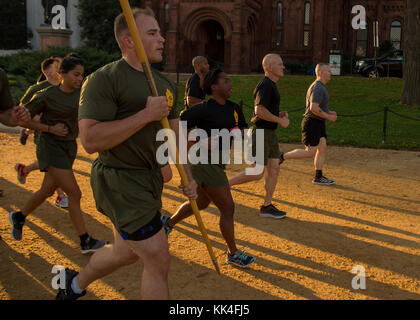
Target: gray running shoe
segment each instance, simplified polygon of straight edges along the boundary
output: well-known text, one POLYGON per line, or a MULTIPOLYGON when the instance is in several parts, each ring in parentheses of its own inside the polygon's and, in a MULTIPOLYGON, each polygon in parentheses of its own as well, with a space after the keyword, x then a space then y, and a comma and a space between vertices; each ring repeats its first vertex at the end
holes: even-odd
POLYGON ((9 219, 12 225, 11 232, 11 234, 14 240, 18 240, 17 241, 22 239, 22 231, 25 221, 20 221, 22 220, 18 219, 18 214, 22 212, 11 211, 9 214, 9 219))
POLYGON ((277 209, 274 205, 271 204, 267 206, 261 206, 260 209, 259 216, 262 217, 272 218, 277 219, 281 219, 285 217, 286 216, 286 212, 282 211, 277 209))
POLYGON ((321 185, 330 185, 334 184, 334 181, 327 178, 323 176, 321 178, 317 178, 315 177, 312 182, 314 183, 312 184, 321 185))
POLYGON ((172 232, 173 228, 168 225, 168 220, 169 222, 170 218, 169 216, 162 216, 161 218, 161 222, 162 221, 166 236, 168 237, 171 232, 172 232))
POLYGON ((85 243, 81 245, 82 250, 82 254, 85 254, 97 251, 98 250, 110 242, 103 240, 102 241, 98 240, 95 239, 89 236, 85 243))
POLYGON ((244 268, 248 267, 253 263, 255 262, 256 258, 247 254, 246 252, 238 249, 232 256, 228 252, 227 255, 227 263, 230 264, 238 266, 244 268))

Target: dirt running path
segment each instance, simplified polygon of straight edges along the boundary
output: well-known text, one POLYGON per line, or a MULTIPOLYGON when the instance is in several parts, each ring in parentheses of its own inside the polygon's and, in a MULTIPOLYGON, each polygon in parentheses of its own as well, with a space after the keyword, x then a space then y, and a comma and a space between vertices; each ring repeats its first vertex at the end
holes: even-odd
MULTIPOLYGON (((258 259, 251 269, 233 268, 225 263, 225 245, 218 227, 219 215, 214 206, 201 213, 222 272, 221 277, 215 273, 193 216, 180 225, 170 234, 171 267, 169 277, 170 294, 173 299, 420 299, 420 152, 330 147, 325 174, 336 181, 336 185, 329 187, 314 186, 310 183, 313 169, 311 160, 297 160, 285 162, 282 166, 273 204, 287 211, 287 218, 279 221, 257 217, 257 208, 261 205, 265 187, 262 181, 234 187, 233 194, 236 205, 235 220, 236 236, 240 247, 246 247, 258 259), (352 268, 357 265, 364 266, 366 274, 366 290, 352 289, 352 268)), ((13 167, 16 162, 29 163, 35 159, 35 149, 31 137, 25 147, 20 145, 16 134, 0 133, 0 189, 5 190, 0 202, 0 299, 53 299, 55 294, 51 286, 53 265, 64 265, 80 270, 90 258, 81 255, 77 237, 65 210, 57 208, 52 197, 28 218, 22 241, 16 242, 11 239, 8 211, 23 206, 25 201, 40 185, 43 175, 39 172, 30 173, 25 185, 19 184, 13 167)), ((84 299, 138 299, 142 264, 138 262, 94 283, 84 299)), ((96 211, 89 183, 89 174, 93 155, 87 155, 79 144, 79 154, 74 167, 83 196, 82 207, 87 214, 85 220, 89 231, 96 237, 112 239, 111 225, 107 218, 96 211)), ((177 188, 179 180, 177 172, 173 180, 164 187, 163 211, 173 213, 185 199, 177 188)), ((230 166, 227 172, 230 177, 245 167, 230 166)), ((298 145, 281 145, 284 152, 293 149, 298 145)))

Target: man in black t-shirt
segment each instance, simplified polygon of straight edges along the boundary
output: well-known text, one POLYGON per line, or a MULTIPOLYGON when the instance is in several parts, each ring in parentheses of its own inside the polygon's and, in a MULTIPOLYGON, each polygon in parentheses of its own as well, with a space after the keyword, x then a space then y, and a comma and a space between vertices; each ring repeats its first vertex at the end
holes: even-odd
MULTIPOLYGON (((264 203, 260 208, 259 216, 263 217, 268 217, 277 219, 284 218, 286 213, 278 209, 271 203, 274 191, 276 186, 279 173, 281 155, 278 144, 279 142, 276 133, 278 124, 285 128, 289 125, 289 121, 287 112, 279 112, 280 99, 280 95, 276 84, 280 78, 284 76, 284 67, 282 59, 278 54, 268 54, 264 57, 262 65, 265 72, 265 76, 259 83, 254 91, 254 95, 255 113, 253 119, 251 120, 254 124, 252 135, 252 150, 254 157, 256 154, 256 129, 264 130, 264 162, 256 164, 264 165, 267 172, 265 186, 266 194, 264 199, 264 203)), ((264 175, 264 170, 261 174, 255 175, 248 175, 243 172, 229 180, 231 186, 261 179, 264 175)))
POLYGON ((327 137, 325 123, 325 119, 334 122, 337 120, 337 113, 329 110, 329 95, 325 86, 331 79, 331 70, 329 64, 325 63, 319 63, 316 68, 317 79, 312 83, 307 92, 306 101, 306 110, 301 124, 302 130, 302 141, 306 148, 293 150, 283 155, 285 160, 291 159, 314 158, 315 176, 312 182, 317 185, 331 185, 335 182, 323 176, 322 169, 325 161, 327 149, 327 137))
POLYGON ((184 108, 187 109, 196 104, 200 103, 205 99, 205 95, 201 87, 201 80, 203 77, 203 75, 209 71, 209 66, 208 62, 206 58, 202 56, 197 56, 191 61, 195 71, 189 79, 186 84, 184 100, 184 108))

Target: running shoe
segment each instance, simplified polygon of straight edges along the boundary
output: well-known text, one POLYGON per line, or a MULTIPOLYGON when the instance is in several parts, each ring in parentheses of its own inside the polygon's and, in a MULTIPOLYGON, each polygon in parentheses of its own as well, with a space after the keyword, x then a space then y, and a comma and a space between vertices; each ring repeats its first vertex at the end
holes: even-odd
POLYGON ((65 270, 65 288, 63 289, 59 289, 56 298, 56 300, 75 300, 85 295, 87 290, 83 290, 80 294, 75 293, 71 287, 71 284, 73 280, 73 278, 77 276, 78 274, 79 273, 75 271, 67 268, 65 270))
POLYGON ((281 219, 285 217, 286 216, 286 212, 282 211, 277 209, 274 205, 271 204, 267 206, 261 206, 260 209, 259 216, 262 217, 278 219, 281 219))
POLYGON ((11 211, 9 214, 9 221, 10 221, 12 225, 11 232, 13 239, 18 241, 22 239, 22 232, 23 226, 25 222, 25 218, 21 212, 11 211))
POLYGON ((172 232, 173 228, 168 225, 168 220, 169 222, 170 218, 169 216, 162 216, 161 218, 161 222, 162 221, 166 236, 168 237, 171 232, 172 232))
POLYGON ((55 201, 55 205, 57 206, 65 209, 68 208, 68 197, 64 194, 60 195, 57 195, 57 197, 55 201))
POLYGON ((280 152, 279 160, 279 164, 282 164, 283 163, 285 159, 284 158, 284 152, 280 152))
POLYGON ((97 240, 89 236, 88 236, 87 240, 83 243, 81 244, 82 254, 85 254, 97 251, 98 250, 110 242, 103 240, 97 240))
POLYGON ((24 170, 26 166, 20 163, 16 163, 14 169, 15 169, 17 173, 17 177, 18 181, 22 184, 25 184, 26 182, 26 178, 28 174, 24 172, 24 170))
POLYGON ((26 145, 27 140, 29 136, 27 133, 27 129, 25 128, 24 128, 20 130, 20 135, 19 140, 22 145, 26 145))
POLYGON ((246 252, 238 249, 232 256, 228 252, 227 255, 227 263, 230 264, 238 266, 244 268, 248 267, 253 263, 255 262, 256 258, 247 254, 246 252))
POLYGON ((312 182, 314 183, 312 184, 321 185, 330 185, 334 184, 334 181, 327 178, 323 176, 321 178, 317 178, 315 177, 312 182))

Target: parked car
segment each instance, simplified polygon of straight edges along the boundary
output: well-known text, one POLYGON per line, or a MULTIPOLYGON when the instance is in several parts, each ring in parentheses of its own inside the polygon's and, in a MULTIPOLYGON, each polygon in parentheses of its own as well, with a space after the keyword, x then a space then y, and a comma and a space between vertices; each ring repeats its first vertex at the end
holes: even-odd
POLYGON ((359 60, 356 64, 354 70, 355 73, 359 73, 364 76, 373 78, 380 77, 385 77, 389 76, 396 77, 402 77, 403 73, 403 50, 393 50, 376 59, 377 63, 377 71, 375 74, 375 59, 371 59, 373 58, 359 60))

